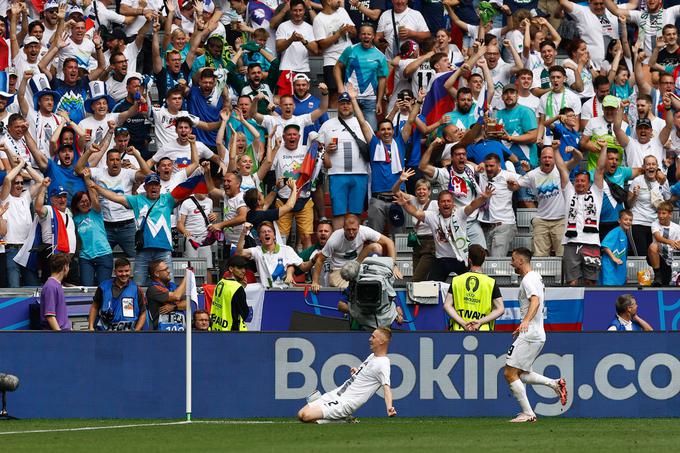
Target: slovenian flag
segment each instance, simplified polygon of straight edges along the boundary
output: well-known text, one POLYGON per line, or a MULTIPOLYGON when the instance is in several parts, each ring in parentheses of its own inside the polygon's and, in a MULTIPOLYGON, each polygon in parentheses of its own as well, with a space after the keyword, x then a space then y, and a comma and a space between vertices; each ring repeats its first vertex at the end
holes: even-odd
POLYGON ((39 263, 37 250, 42 243, 42 231, 37 214, 29 231, 29 235, 21 248, 14 258, 15 262, 35 272, 39 271, 39 263))
POLYGON ((302 162, 299 171, 299 177, 296 182, 297 190, 302 190, 307 185, 311 186, 311 182, 318 176, 320 169, 321 157, 319 151, 318 142, 312 141, 308 148, 308 152, 302 162))
POLYGON ((455 105, 453 99, 449 94, 447 90, 444 86, 445 83, 453 73, 452 71, 440 75, 434 79, 429 91, 425 97, 421 113, 426 119, 428 125, 432 124, 439 120, 444 115, 452 111, 455 105))
POLYGON ((189 197, 193 194, 199 193, 200 194, 208 194, 208 189, 205 182, 204 175, 201 173, 193 176, 178 185, 171 191, 171 195, 177 200, 183 200, 189 197))

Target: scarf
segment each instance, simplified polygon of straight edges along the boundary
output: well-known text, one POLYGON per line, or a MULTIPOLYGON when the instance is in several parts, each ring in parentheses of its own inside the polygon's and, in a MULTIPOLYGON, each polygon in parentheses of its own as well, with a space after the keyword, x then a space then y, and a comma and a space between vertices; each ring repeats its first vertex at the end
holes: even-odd
POLYGON ((554 113, 554 104, 553 102, 554 92, 552 91, 549 92, 546 102, 546 113, 545 117, 548 119, 553 117, 557 115, 565 106, 566 102, 566 88, 563 88, 560 104, 560 107, 557 113, 554 113))
POLYGON ((455 198, 458 198, 462 195, 467 195, 468 187, 473 198, 477 198, 477 193, 474 182, 475 178, 474 171, 466 165, 463 172, 467 178, 459 176, 456 172, 453 166, 448 167, 450 176, 449 179, 448 190, 453 193, 455 198))
POLYGON ((54 249, 54 253, 70 253, 70 247, 67 229, 69 219, 67 214, 65 212, 63 218, 54 207, 50 207, 53 211, 52 222, 53 243, 54 249), (66 224, 64 221, 64 217, 66 217, 66 224))
POLYGON ((569 209, 565 234, 566 237, 571 238, 577 237, 578 233, 577 228, 577 214, 582 211, 584 216, 583 233, 599 233, 599 215, 592 190, 589 189, 587 193, 583 195, 583 207, 579 206, 579 199, 580 195, 576 193, 572 196, 569 209))
POLYGON ((444 219, 441 214, 438 214, 438 218, 440 241, 443 234, 445 240, 449 243, 455 255, 457 260, 464 262, 467 260, 467 252, 469 241, 467 238, 465 231, 463 231, 463 235, 456 238, 456 234, 462 228, 459 224, 455 215, 455 210, 448 219, 444 219), (463 239, 463 248, 461 249, 458 245, 457 239, 463 239))
POLYGON ((391 164, 391 174, 400 174, 403 169, 401 163, 401 157, 396 140, 393 139, 392 143, 389 145, 390 149, 390 153, 387 153, 386 147, 382 140, 379 141, 375 148, 374 158, 373 162, 383 162, 391 164))

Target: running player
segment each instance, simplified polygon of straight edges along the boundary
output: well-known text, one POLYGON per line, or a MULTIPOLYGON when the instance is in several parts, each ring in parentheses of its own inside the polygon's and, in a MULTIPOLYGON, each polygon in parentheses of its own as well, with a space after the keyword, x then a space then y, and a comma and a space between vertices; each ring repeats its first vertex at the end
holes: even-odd
POLYGON ((546 337, 543 324, 543 314, 545 290, 541 275, 530 267, 532 254, 527 248, 517 248, 512 253, 511 264, 517 274, 522 278, 519 294, 520 312, 523 318, 518 328, 512 334, 517 337, 507 353, 504 375, 514 396, 518 401, 522 411, 510 422, 535 422, 537 418, 527 398, 525 384, 545 385, 554 389, 560 398, 561 405, 566 405, 567 399, 566 381, 562 378, 550 379, 532 371, 531 367, 543 348, 546 337))
POLYGON ((392 335, 389 329, 381 327, 373 331, 369 341, 369 345, 372 352, 358 369, 350 368, 351 377, 339 387, 320 396, 318 390, 308 397, 308 403, 298 413, 298 419, 303 422, 312 423, 326 423, 334 421, 350 420, 352 414, 364 404, 379 388, 383 386, 386 408, 388 417, 396 416, 397 412, 392 403, 392 395, 390 385, 390 361, 387 355, 388 348, 392 335))

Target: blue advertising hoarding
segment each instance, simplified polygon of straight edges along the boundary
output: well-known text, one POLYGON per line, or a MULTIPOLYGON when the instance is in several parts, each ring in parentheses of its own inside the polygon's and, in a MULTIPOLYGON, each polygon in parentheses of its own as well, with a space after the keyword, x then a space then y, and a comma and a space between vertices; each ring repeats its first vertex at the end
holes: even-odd
MULTIPOLYGON (((181 418, 184 413, 184 335, 171 333, 74 333, 0 332, 0 371, 18 375, 22 382, 17 392, 9 396, 10 412, 21 418, 181 418)), ((292 417, 315 388, 327 392, 347 379, 350 366, 356 366, 369 354, 367 333, 350 333, 289 333, 198 334, 194 336, 193 383, 194 417, 205 418, 292 417)), ((553 378, 561 376, 567 380, 570 399, 564 408, 551 388, 534 386, 527 392, 538 416, 590 417, 643 417, 680 416, 680 362, 677 349, 680 333, 570 333, 552 332, 533 370, 553 378)), ((517 402, 511 396, 502 374, 505 352, 512 341, 511 334, 396 333, 390 351, 394 404, 401 416, 511 416, 518 412, 517 402)), ((380 396, 374 396, 356 415, 360 416, 385 416, 385 405, 380 396)))

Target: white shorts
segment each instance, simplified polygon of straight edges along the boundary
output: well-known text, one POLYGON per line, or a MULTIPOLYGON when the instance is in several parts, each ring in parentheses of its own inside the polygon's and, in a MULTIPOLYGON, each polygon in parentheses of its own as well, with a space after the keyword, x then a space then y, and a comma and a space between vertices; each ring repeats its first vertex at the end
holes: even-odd
POLYGON ((510 347, 506 356, 506 365, 525 371, 530 372, 534 362, 540 353, 544 345, 544 342, 531 342, 527 341, 522 337, 518 337, 510 347))
POLYGON ((341 420, 353 414, 358 407, 358 405, 352 401, 342 397, 343 396, 338 397, 335 390, 334 391, 328 392, 324 394, 318 399, 311 403, 310 406, 321 407, 323 414, 323 419, 328 420, 341 420))

